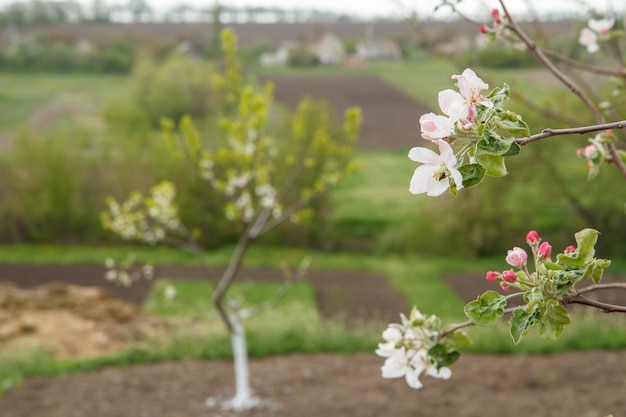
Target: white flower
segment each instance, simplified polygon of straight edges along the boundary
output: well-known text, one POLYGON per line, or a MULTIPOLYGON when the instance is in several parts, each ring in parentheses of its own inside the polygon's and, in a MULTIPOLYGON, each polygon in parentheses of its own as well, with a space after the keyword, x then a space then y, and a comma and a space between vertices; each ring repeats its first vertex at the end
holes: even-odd
POLYGON ((588 22, 588 27, 595 32, 600 35, 607 35, 615 23, 614 19, 610 18, 603 19, 590 19, 588 22))
POLYGON ((488 108, 492 108, 493 104, 489 99, 481 94, 482 91, 489 88, 488 84, 478 77, 473 70, 466 68, 461 75, 453 75, 451 78, 457 80, 456 85, 460 92, 460 94, 463 98, 467 107, 468 118, 473 122, 476 118, 477 113, 476 109, 476 105, 479 104, 488 108))
POLYGON ((427 193, 428 196, 438 196, 444 193, 450 186, 450 178, 452 178, 457 189, 463 188, 462 181, 462 175, 456 168, 457 160, 450 145, 442 140, 438 140, 440 155, 427 148, 419 147, 415 147, 410 150, 408 155, 411 160, 424 164, 416 169, 410 182, 410 186, 409 191, 413 194, 427 193))
POLYGON ((613 26, 615 22, 613 18, 607 18, 605 19, 590 19, 588 22, 588 27, 582 28, 579 38, 579 43, 587 48, 588 53, 596 53, 599 49, 598 41, 600 37, 605 37, 613 26))
POLYGON ((465 100, 462 95, 455 91, 449 89, 441 91, 438 95, 438 99, 439 105, 445 116, 432 113, 423 114, 420 118, 421 135, 425 139, 435 141, 448 137, 454 132, 455 124, 461 122, 462 127, 466 127, 466 120, 469 114, 467 106, 465 104, 465 100))
POLYGON ((390 357, 396 349, 397 344, 403 340, 403 334, 401 330, 396 327, 391 327, 392 325, 381 334, 386 343, 379 343, 378 348, 376 351, 376 354, 382 357, 390 357))
POLYGON ((451 369, 444 367, 438 369, 429 356, 427 351, 423 349, 417 351, 411 350, 406 350, 403 346, 402 348, 394 350, 386 360, 384 364, 381 368, 382 377, 388 379, 405 377, 407 383, 411 388, 418 389, 423 386, 419 378, 423 372, 430 376, 442 379, 448 379, 451 375, 451 369))
POLYGON ((579 39, 579 43, 587 48, 588 53, 594 53, 599 50, 598 41, 598 37, 595 32, 586 27, 581 30, 579 39))

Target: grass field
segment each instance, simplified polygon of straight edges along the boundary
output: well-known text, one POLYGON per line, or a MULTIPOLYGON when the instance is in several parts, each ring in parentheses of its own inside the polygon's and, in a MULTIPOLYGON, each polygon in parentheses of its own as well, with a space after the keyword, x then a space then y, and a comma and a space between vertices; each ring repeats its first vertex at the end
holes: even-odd
POLYGON ((71 96, 78 97, 99 108, 103 104, 109 99, 118 96, 129 88, 129 78, 125 76, 101 75, 86 75, 70 74, 72 75, 38 73, 30 74, 12 74, 2 73, 0 77, 0 132, 7 132, 15 129, 28 121, 31 116, 39 109, 64 97, 71 96))

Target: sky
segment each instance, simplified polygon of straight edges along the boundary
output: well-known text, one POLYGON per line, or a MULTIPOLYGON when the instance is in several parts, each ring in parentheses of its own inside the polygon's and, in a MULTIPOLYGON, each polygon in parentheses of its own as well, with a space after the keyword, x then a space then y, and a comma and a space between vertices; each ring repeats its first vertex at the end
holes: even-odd
MULTIPOLYGON (((324 10, 354 14, 365 17, 380 16, 403 16, 407 10, 415 10, 422 16, 431 16, 444 18, 449 16, 449 12, 441 10, 433 15, 433 10, 440 1, 436 0, 219 0, 223 6, 275 6, 285 8, 301 8, 306 9, 315 8, 324 10)), ((581 7, 581 3, 593 4, 597 12, 604 13, 611 10, 623 13, 625 0, 508 0, 507 5, 513 15, 525 11, 530 4, 542 13, 566 12, 573 12, 584 13, 585 7, 581 7)), ((195 7, 204 7, 214 5, 216 0, 147 0, 150 5, 159 12, 164 11, 182 3, 186 3, 195 7)), ((475 16, 486 13, 498 4, 497 0, 463 0, 459 6, 464 12, 475 16)), ((125 3, 128 0, 104 0, 107 4, 125 3)), ((0 0, 1 7, 16 0, 0 0)), ((88 5, 93 0, 77 0, 84 5, 88 5)))

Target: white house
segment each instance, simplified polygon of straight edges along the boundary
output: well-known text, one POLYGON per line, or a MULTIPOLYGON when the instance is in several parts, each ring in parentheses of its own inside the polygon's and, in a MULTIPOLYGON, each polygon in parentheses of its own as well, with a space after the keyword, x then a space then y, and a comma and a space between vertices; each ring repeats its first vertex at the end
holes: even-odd
POLYGON ((331 33, 326 33, 316 42, 312 45, 313 49, 319 60, 320 64, 340 64, 343 60, 346 54, 345 47, 342 41, 336 36, 331 33))

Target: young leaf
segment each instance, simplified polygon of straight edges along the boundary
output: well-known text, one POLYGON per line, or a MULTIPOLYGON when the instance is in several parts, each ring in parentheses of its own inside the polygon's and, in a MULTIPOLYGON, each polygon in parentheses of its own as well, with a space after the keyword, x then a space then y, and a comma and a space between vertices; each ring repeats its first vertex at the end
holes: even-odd
POLYGON ((501 177, 507 175, 508 172, 505 163, 504 159, 502 156, 486 154, 484 155, 477 155, 477 162, 485 169, 485 173, 490 176, 497 177, 501 177))
POLYGON ((475 300, 467 304, 464 309, 466 316, 475 323, 482 326, 488 326, 494 324, 503 314, 503 310, 507 303, 507 299, 503 296, 494 291, 487 291, 475 300))
POLYGON ((529 137, 530 133, 528 125, 522 120, 521 116, 511 111, 507 110, 506 111, 498 112, 497 117, 495 120, 495 125, 512 135, 522 135, 525 137, 529 137))
POLYGON ((460 355, 459 351, 453 350, 449 351, 445 346, 441 344, 437 344, 428 351, 428 355, 435 361, 437 365, 437 369, 449 366, 456 362, 459 359, 460 355))
POLYGON ((469 187, 480 183, 483 179, 485 175, 485 169, 479 164, 470 164, 462 166, 458 169, 464 179, 462 183, 465 188, 469 187))
POLYGON ((563 331, 566 325, 570 324, 570 319, 568 311, 555 300, 551 300, 546 306, 546 308, 541 318, 538 323, 537 331, 540 336, 547 340, 552 341, 556 340, 563 331))
POLYGON ((576 233, 575 238, 577 242, 577 250, 571 253, 565 253, 557 255, 557 263, 567 267, 581 267, 592 261, 595 254, 595 246, 599 233, 597 230, 586 228, 576 233))
POLYGON ((539 307, 535 304, 529 312, 522 308, 515 310, 509 322, 510 326, 510 334, 515 344, 519 343, 522 337, 527 334, 530 328, 536 321, 539 315, 539 307))
POLYGON ((490 130, 486 129, 483 133, 482 138, 476 145, 476 155, 488 154, 495 155, 503 155, 509 151, 514 140, 502 137, 496 133, 490 130))

